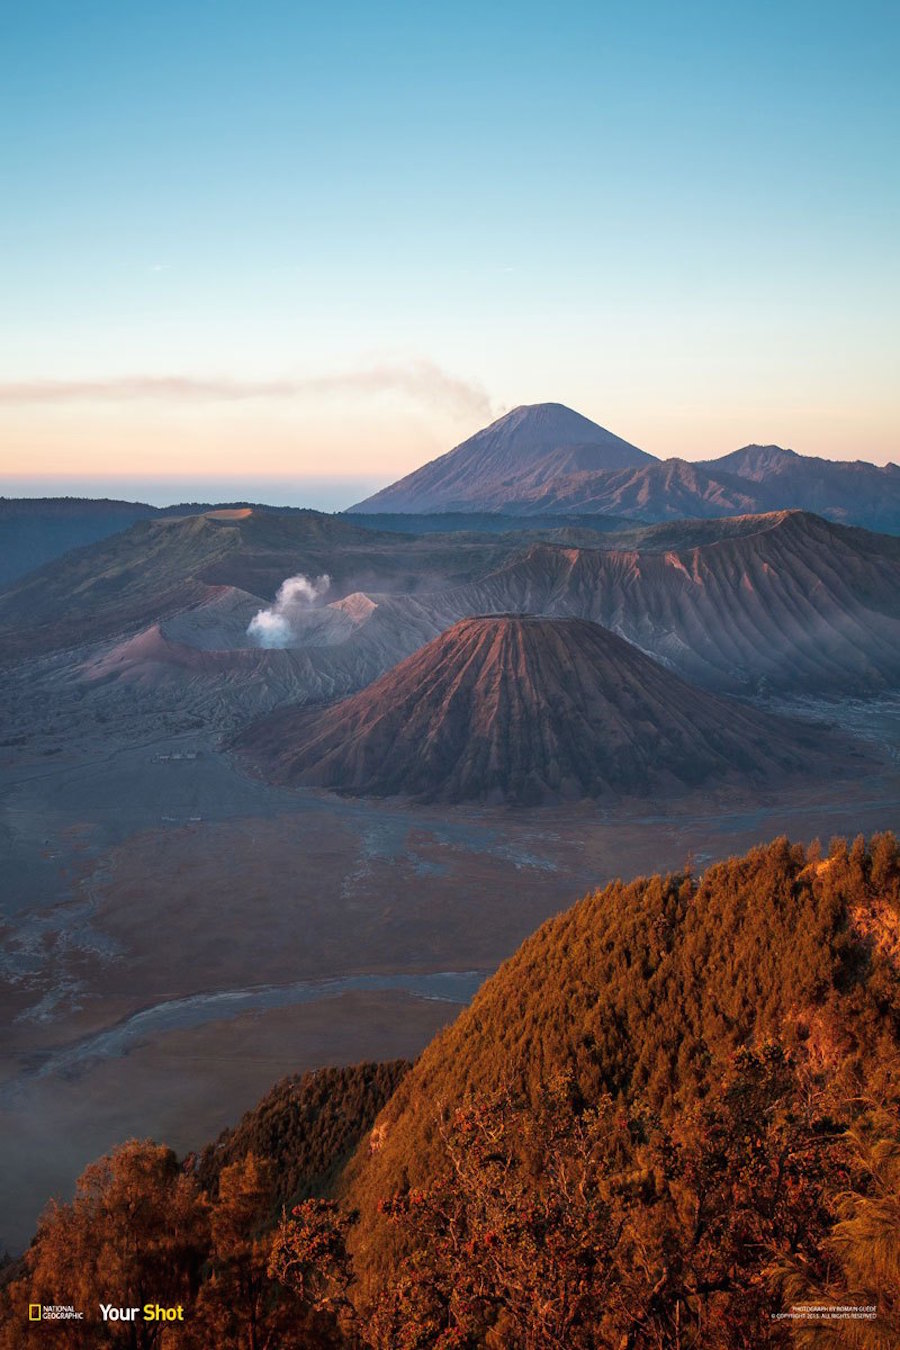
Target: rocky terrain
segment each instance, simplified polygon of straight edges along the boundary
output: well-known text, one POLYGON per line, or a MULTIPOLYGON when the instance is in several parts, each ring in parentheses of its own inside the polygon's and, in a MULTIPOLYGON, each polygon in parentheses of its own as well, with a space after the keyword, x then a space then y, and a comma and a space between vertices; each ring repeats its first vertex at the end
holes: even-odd
POLYGON ((250 761, 278 783, 324 787, 355 795, 405 796, 424 801, 477 801, 533 805, 549 801, 655 795, 663 797, 716 780, 761 784, 809 773, 827 761, 822 736, 695 689, 598 624, 579 619, 502 616, 463 620, 358 694, 324 709, 279 713, 243 734, 238 743, 250 761))
POLYGON ((523 555, 467 589, 465 603, 460 595, 441 597, 448 606, 464 603, 473 611, 526 611, 591 618, 613 629, 681 674, 707 688, 752 694, 770 688, 815 691, 871 692, 896 687, 900 672, 900 546, 894 538, 838 527, 805 513, 784 513, 729 522, 723 535, 698 544, 695 525, 664 527, 634 548, 596 550, 534 545, 523 555))
POLYGON ((263 604, 293 574, 329 575, 329 600, 366 588, 412 595, 422 588, 469 580, 511 555, 511 543, 488 536, 438 536, 424 540, 364 529, 347 519, 310 511, 289 513, 247 508, 145 520, 112 537, 69 554, 24 577, 0 592, 0 663, 134 631, 217 597, 222 585, 252 593, 263 604))
POLYGON ((751 697, 861 697, 889 693, 900 684, 900 542, 794 511, 762 516, 664 524, 603 537, 604 547, 561 539, 557 531, 492 535, 375 535, 330 517, 248 514, 236 519, 204 516, 144 524, 73 555, 71 574, 60 560, 0 595, 0 648, 7 656, 5 737, 30 736, 53 723, 70 739, 80 726, 208 727, 230 731, 285 704, 318 705, 358 692, 463 618, 476 614, 517 613, 589 619, 617 633, 673 672, 707 690, 751 697), (251 628, 257 614, 271 611, 280 584, 295 573, 330 576, 328 589, 292 609, 283 647, 261 648, 251 628))

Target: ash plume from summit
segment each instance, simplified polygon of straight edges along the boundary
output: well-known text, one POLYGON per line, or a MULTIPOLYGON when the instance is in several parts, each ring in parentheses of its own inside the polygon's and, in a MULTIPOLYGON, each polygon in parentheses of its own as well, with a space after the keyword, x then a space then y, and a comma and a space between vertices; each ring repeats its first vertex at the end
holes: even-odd
POLYGON ((329 590, 331 582, 327 573, 313 579, 303 574, 298 574, 285 580, 278 589, 273 606, 258 611, 248 625, 247 633, 256 646, 269 649, 284 648, 290 646, 296 637, 295 623, 298 617, 316 604, 329 590))

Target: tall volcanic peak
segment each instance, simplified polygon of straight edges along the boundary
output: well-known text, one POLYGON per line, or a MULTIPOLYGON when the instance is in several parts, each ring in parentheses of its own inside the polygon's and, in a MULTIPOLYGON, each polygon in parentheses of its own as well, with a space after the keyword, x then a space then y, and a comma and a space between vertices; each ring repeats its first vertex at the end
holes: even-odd
POLYGON ((354 511, 494 510, 516 500, 520 484, 536 476, 540 479, 634 468, 653 462, 653 457, 568 407, 557 403, 518 406, 455 448, 354 507, 354 511))
POLYGON ((673 793, 702 783, 750 776, 758 780, 796 771, 817 757, 812 734, 694 688, 597 623, 584 620, 501 615, 464 619, 357 694, 327 708, 285 711, 246 731, 237 743, 262 772, 280 782, 323 787, 356 795, 406 796, 425 801, 537 804, 546 801, 673 793))
POLYGON ((515 515, 565 514, 618 516, 647 523, 680 518, 703 518, 762 513, 792 508, 808 510, 843 523, 900 534, 900 468, 892 464, 880 466, 863 461, 832 461, 769 445, 750 445, 717 459, 703 461, 659 460, 562 405, 553 403, 518 407, 451 451, 350 509, 378 513, 494 512, 515 515))
POLYGON ((560 403, 518 405, 456 448, 458 450, 476 443, 479 447, 497 452, 502 449, 515 453, 520 460, 532 460, 538 455, 566 446, 595 445, 598 451, 596 467, 619 467, 647 462, 652 456, 628 443, 593 421, 560 403))

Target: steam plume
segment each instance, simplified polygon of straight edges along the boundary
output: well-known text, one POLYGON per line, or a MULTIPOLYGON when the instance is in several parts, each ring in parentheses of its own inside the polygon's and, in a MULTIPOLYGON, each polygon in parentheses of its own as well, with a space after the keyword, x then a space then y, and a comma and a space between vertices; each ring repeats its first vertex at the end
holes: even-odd
POLYGON ((248 626, 247 633, 257 646, 269 649, 289 647, 297 635, 295 624, 297 618, 327 592, 330 586, 330 576, 323 574, 314 580, 301 573, 285 580, 280 586, 272 606, 258 611, 248 626))

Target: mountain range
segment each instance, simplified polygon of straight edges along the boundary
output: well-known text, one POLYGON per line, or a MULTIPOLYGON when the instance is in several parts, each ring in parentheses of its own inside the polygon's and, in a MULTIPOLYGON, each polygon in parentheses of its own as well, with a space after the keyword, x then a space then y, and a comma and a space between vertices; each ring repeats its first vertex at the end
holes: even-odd
POLYGON ((130 530, 50 564, 0 594, 0 656, 8 662, 54 652, 54 668, 109 710, 129 707, 129 690, 157 693, 187 717, 204 716, 226 726, 289 702, 305 705, 352 695, 458 622, 472 615, 529 614, 590 620, 619 635, 670 670, 704 689, 724 693, 872 694, 900 684, 900 541, 795 512, 643 527, 622 536, 590 536, 593 545, 571 544, 556 531, 487 535, 382 536, 328 516, 247 514, 140 522, 130 530), (294 614, 288 645, 273 651, 255 645, 248 631, 254 616, 271 604, 282 580, 299 572, 331 577, 330 588, 315 604, 294 614))
POLYGON ((519 406, 445 454, 352 507, 353 513, 494 512, 514 514, 578 513, 616 516, 648 522, 687 517, 714 517, 793 509, 810 510, 834 520, 886 531, 900 531, 900 468, 892 464, 881 467, 862 461, 836 461, 804 456, 777 446, 750 445, 717 459, 696 462, 675 458, 659 460, 565 406, 551 403, 519 406))
MULTIPOLYGON (((710 514, 656 522, 535 511, 506 497, 499 513, 434 511, 437 499, 416 488, 408 521, 451 523, 457 528, 399 531, 404 512, 360 512, 340 515, 240 506, 156 512, 128 523, 129 504, 93 503, 92 527, 117 531, 69 551, 0 589, 0 664, 7 666, 8 744, 17 744, 53 708, 48 727, 77 726, 88 736, 112 722, 133 736, 137 727, 246 733, 265 773, 284 782, 323 786, 344 792, 448 801, 521 802, 676 792, 691 783, 722 781, 722 764, 763 781, 774 776, 792 739, 711 702, 709 695, 839 697, 888 693, 900 686, 900 540, 798 509, 722 515, 727 498, 709 493, 710 514), (283 613, 279 596, 293 587, 302 598, 283 613), (692 717, 698 736, 684 739, 692 717)), ((697 485, 704 466, 659 461, 557 404, 517 410, 422 472, 462 486, 492 482, 512 493, 525 479, 544 495, 580 476, 666 482, 668 509, 688 510, 675 491, 697 485)), ((771 494, 810 473, 874 473, 889 485, 895 470, 807 461, 771 446, 728 456, 728 482, 771 494)), ((23 511, 22 519, 76 521, 84 504, 42 504, 23 511)))
MULTIPOLYGON (((553 404, 503 419, 401 505, 340 515, 235 505, 158 511, 125 503, 0 504, 0 524, 14 522, 11 565, 29 568, 0 589, 1 757, 13 910, 4 918, 14 1087, 71 1106, 70 1064, 91 1092, 94 1052, 133 1028, 141 1061, 121 1055, 123 1132, 146 1135, 163 1088, 194 1110, 200 1066, 228 1061, 226 1110, 252 1101, 234 1047, 249 1046, 254 1074, 274 1044, 302 1045, 298 1069, 329 1062, 337 1023, 402 1038, 346 1055, 405 1059, 288 1078, 215 1143, 186 1159, 135 1138, 85 1173, 73 1205, 51 1205, 27 1254, 0 1276, 0 1347, 18 1350, 29 1303, 67 1298, 93 1309, 117 1287, 191 1306, 190 1345, 367 1346, 540 1346, 540 1350, 799 1349, 819 1330, 772 1313, 823 1300, 877 1308, 864 1343, 895 1345, 900 1326, 897 1092, 900 859, 892 835, 795 847, 784 839, 721 863, 781 816, 806 835, 885 827, 896 799, 896 694, 900 686, 900 538, 828 517, 862 506, 889 521, 896 470, 807 460, 775 447, 749 447, 712 465, 663 462, 553 404), (475 988, 539 921, 542 925, 429 1048, 406 1028, 423 1010, 400 994, 409 969, 475 988), (565 874, 600 889, 561 916, 565 874), (359 1001, 347 980, 397 980, 359 1001), (685 869, 622 883, 611 877, 681 865, 685 869), (476 507, 453 502, 481 481, 476 507), (107 1252, 129 1256, 111 1278, 107 1252), (819 512, 779 503, 815 498, 819 512), (615 496, 618 515, 594 514, 615 496)), ((8 1160, 28 1180, 33 1156, 28 1119, 8 1160)), ((218 1113, 173 1143, 193 1149, 228 1118, 218 1113)))
MULTIPOLYGON (((543 530, 571 528, 609 533, 636 525, 688 518, 714 518, 801 508, 835 521, 890 533, 900 533, 900 469, 892 463, 882 467, 863 461, 836 461, 803 455, 775 445, 749 445, 711 461, 660 460, 563 405, 547 403, 517 407, 450 451, 349 509, 356 525, 383 533, 497 533, 521 528, 522 517, 543 530)), ((290 516, 304 515, 301 508, 255 506, 251 503, 188 503, 158 508, 145 503, 72 498, 0 499, 0 587, 68 551, 118 533, 138 521, 193 516, 221 509, 253 509, 290 516)))

